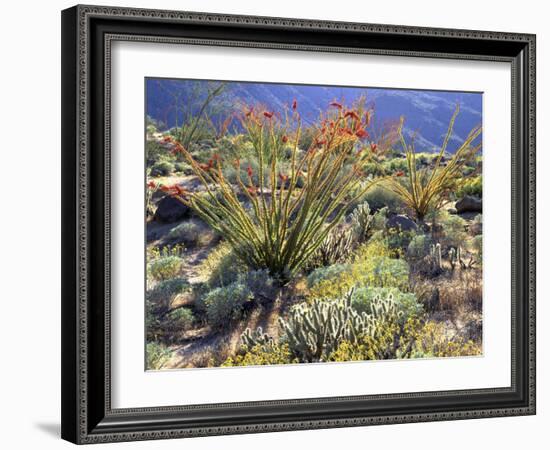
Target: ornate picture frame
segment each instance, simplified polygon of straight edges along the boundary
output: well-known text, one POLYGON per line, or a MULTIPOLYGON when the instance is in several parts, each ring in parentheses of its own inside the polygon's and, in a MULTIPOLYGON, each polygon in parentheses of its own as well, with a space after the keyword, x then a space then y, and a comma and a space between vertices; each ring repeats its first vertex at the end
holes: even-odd
POLYGON ((535 414, 535 35, 525 34, 244 16, 79 5, 62 11, 62 438, 78 444, 263 432, 535 414), (511 67, 511 184, 512 272, 511 295, 511 385, 507 387, 367 395, 288 399, 263 401, 124 408, 112 408, 112 394, 111 314, 111 181, 110 107, 111 95, 111 45, 116 41, 145 42, 289 50, 444 59, 507 62, 511 67))

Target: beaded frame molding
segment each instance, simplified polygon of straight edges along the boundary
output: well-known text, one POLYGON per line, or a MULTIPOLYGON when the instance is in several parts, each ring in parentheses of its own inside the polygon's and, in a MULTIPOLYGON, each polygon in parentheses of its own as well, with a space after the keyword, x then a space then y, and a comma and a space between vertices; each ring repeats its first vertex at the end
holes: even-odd
POLYGON ((77 444, 370 425, 535 414, 535 35, 524 34, 263 17, 242 16, 78 5, 62 12, 62 437, 77 444), (511 387, 502 388, 235 403, 127 409, 111 408, 110 299, 110 84, 111 43, 116 40, 274 49, 494 61, 511 63, 512 109, 511 125, 512 143, 512 261, 512 359, 511 387))

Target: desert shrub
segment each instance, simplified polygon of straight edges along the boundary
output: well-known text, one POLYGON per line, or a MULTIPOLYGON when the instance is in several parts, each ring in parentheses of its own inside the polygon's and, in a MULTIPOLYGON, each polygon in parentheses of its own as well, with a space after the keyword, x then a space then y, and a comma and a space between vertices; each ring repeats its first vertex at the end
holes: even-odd
POLYGON ((378 299, 384 299, 391 298, 397 309, 403 313, 402 320, 403 322, 412 317, 420 316, 423 312, 423 306, 418 302, 415 294, 411 293, 404 293, 395 288, 362 287, 355 290, 352 300, 352 307, 359 313, 373 314, 372 306, 377 304, 378 299))
POLYGON ((167 236, 168 239, 183 242, 188 246, 204 246, 210 241, 211 235, 205 228, 193 221, 187 221, 179 224, 170 230, 167 236))
POLYGON ((167 256, 156 259, 152 261, 148 264, 148 271, 153 278, 158 281, 164 281, 169 279, 176 278, 180 272, 182 267, 182 259, 176 256, 167 256))
POLYGON ((163 257, 174 256, 178 257, 182 256, 185 251, 185 246, 181 244, 176 244, 174 245, 166 245, 158 247, 149 247, 147 250, 147 259, 148 261, 156 259, 163 257))
POLYGON ((363 201, 367 201, 373 211, 377 211, 385 207, 392 212, 402 212, 404 204, 400 197, 397 194, 390 190, 384 185, 380 184, 375 186, 363 196, 363 201))
POLYGON ((195 321, 195 318, 191 309, 183 307, 184 308, 178 308, 169 312, 166 316, 166 318, 170 323, 170 328, 178 328, 184 330, 191 329, 195 321))
POLYGON ((162 334, 159 328, 161 324, 157 306, 152 302, 146 299, 145 320, 145 326, 147 338, 149 340, 156 340, 162 334))
POLYGON ((375 360, 407 358, 410 354, 411 339, 408 333, 404 332, 404 327, 400 326, 396 321, 384 321, 379 323, 373 328, 372 333, 359 336, 355 341, 344 340, 339 344, 337 348, 328 355, 327 360, 337 362, 356 361, 375 360))
POLYGON ((201 262, 198 268, 199 275, 204 278, 209 286, 216 287, 224 286, 236 281, 239 275, 246 272, 246 268, 235 254, 231 246, 225 242, 222 242, 209 253, 205 260, 201 262))
POLYGON ((174 164, 174 168, 175 172, 182 173, 186 175, 191 175, 193 172, 191 166, 188 164, 184 162, 179 161, 174 164))
POLYGON ((147 370, 157 370, 162 369, 171 356, 171 352, 169 348, 162 344, 155 342, 148 342, 146 347, 147 370))
POLYGON ((424 323, 415 316, 407 320, 404 325, 400 325, 396 322, 383 322, 379 325, 374 334, 362 336, 354 342, 346 341, 341 342, 337 349, 328 356, 328 361, 349 361, 372 360, 404 358, 476 356, 481 354, 481 347, 479 343, 456 336, 451 337, 443 324, 432 321, 424 323))
POLYGON ((482 351, 481 344, 470 340, 466 340, 459 336, 450 336, 443 323, 432 321, 428 321, 419 329, 415 332, 414 336, 413 357, 447 357, 470 356, 481 355, 482 351))
POLYGON ((244 305, 253 299, 253 293, 246 285, 241 282, 235 282, 226 286, 216 288, 210 291, 203 297, 202 302, 205 306, 208 322, 214 327, 223 327, 228 325, 230 321, 241 317, 244 305))
POLYGON ((386 257, 380 257, 365 263, 364 266, 359 268, 359 272, 363 275, 361 279, 363 285, 383 287, 396 287, 404 290, 408 289, 409 273, 410 269, 408 264, 405 260, 386 257))
POLYGON ((457 248, 464 245, 467 237, 466 228, 466 221, 461 217, 457 215, 444 214, 439 218, 440 224, 443 228, 443 237, 441 242, 443 249, 447 249, 451 247, 457 248))
POLYGON ((167 150, 154 140, 147 140, 145 147, 145 151, 147 163, 148 166, 150 166, 162 159, 165 159, 168 153, 167 150))
POLYGON ((186 280, 179 278, 174 278, 161 281, 158 283, 151 289, 146 291, 146 300, 151 302, 156 308, 165 309, 169 309, 173 299, 179 294, 191 291, 191 285, 186 280))
POLYGON ((391 258, 392 252, 384 241, 371 239, 368 243, 360 247, 357 251, 353 266, 356 276, 360 281, 361 285, 366 285, 380 287, 395 287, 403 291, 408 290, 409 268, 408 263, 402 259, 395 259, 391 258))
POLYGON ((240 366, 256 366, 265 365, 284 364, 299 363, 298 359, 293 356, 289 348, 288 344, 273 344, 269 345, 257 345, 249 349, 244 349, 239 353, 236 356, 228 358, 222 365, 223 367, 240 366))
POLYGON ((379 162, 367 162, 362 167, 364 172, 369 175, 376 177, 380 177, 388 175, 388 174, 383 165, 378 163, 379 162))
POLYGON ((455 193, 456 198, 462 198, 467 195, 473 196, 482 197, 482 176, 475 176, 477 177, 468 178, 463 181, 458 188, 455 193))
POLYGON ((390 174, 393 173, 401 171, 406 173, 408 170, 408 163, 406 159, 402 158, 393 158, 383 163, 383 167, 385 168, 385 172, 390 174))
POLYGON ((238 274, 238 280, 247 286, 248 289, 253 293, 254 297, 263 299, 274 300, 279 290, 277 284, 266 269, 261 270, 249 271, 243 274, 238 274))
POLYGON ((167 176, 174 172, 175 167, 173 162, 166 160, 160 160, 155 162, 151 167, 150 175, 154 177, 163 176, 167 176))
POLYGON ((388 207, 384 207, 380 209, 373 215, 372 226, 371 224, 372 229, 377 231, 381 231, 385 230, 386 226, 387 219, 388 213, 388 207))
POLYGON ((433 242, 430 236, 423 234, 418 234, 412 238, 407 248, 407 256, 413 260, 418 260, 423 258, 429 254, 433 242))
POLYGON ((406 230, 402 230, 395 228, 387 229, 385 233, 385 237, 388 248, 392 251, 392 256, 400 257, 403 256, 410 243, 415 236, 417 232, 412 230, 408 231, 406 230))
POLYGON ((372 240, 361 246, 356 251, 354 260, 351 264, 330 266, 327 270, 318 269, 308 276, 309 299, 322 298, 338 298, 354 287, 368 286, 381 287, 395 287, 403 291, 408 290, 410 265, 404 260, 390 258, 391 252, 383 240, 372 240))
POLYGON ((311 288, 315 286, 321 282, 327 280, 331 280, 337 278, 342 274, 347 273, 351 271, 351 264, 335 264, 330 266, 318 268, 308 275, 307 280, 308 287, 311 288))

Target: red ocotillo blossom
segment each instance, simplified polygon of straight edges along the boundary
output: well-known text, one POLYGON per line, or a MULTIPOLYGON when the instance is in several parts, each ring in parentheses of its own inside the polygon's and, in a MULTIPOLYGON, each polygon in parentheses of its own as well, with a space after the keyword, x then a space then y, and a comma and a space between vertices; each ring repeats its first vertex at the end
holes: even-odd
POLYGON ((266 118, 270 119, 272 118, 274 114, 273 112, 265 111, 264 110, 263 114, 266 118))
POLYGON ((188 193, 188 191, 179 185, 177 184, 176 183, 173 187, 174 190, 180 195, 184 195, 188 193))
POLYGON ((173 155, 177 155, 178 153, 182 153, 184 152, 184 148, 178 141, 171 150, 171 152, 173 155))
POLYGON ((361 139, 368 138, 369 136, 368 132, 365 130, 361 128, 357 130, 355 134, 356 134, 357 137, 361 139))
POLYGON ((341 110, 343 107, 341 103, 334 101, 329 104, 329 105, 337 108, 341 110))
POLYGON ((401 177, 405 175, 404 171, 400 170, 394 173, 396 174, 393 174, 397 177, 401 177))
POLYGON ((317 146, 321 146, 327 143, 326 139, 316 139, 314 143, 316 147, 317 146))
POLYGON ((287 143, 288 141, 288 136, 284 135, 282 137, 282 141, 283 143, 287 143))
POLYGON ((209 158, 208 164, 199 164, 199 166, 202 170, 207 171, 208 171, 213 168, 214 162, 212 158, 210 160, 209 158))
POLYGON ((360 118, 358 114, 354 111, 348 111, 344 114, 344 118, 350 117, 358 121, 360 120, 360 118))
POLYGON ((297 101, 295 98, 292 103, 292 107, 293 111, 296 111, 297 107, 297 101))

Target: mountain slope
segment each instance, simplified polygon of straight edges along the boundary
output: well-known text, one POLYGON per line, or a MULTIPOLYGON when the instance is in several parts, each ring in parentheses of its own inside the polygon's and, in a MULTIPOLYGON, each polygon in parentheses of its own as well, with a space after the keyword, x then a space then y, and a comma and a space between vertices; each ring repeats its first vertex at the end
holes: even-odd
MULTIPOLYGON (((448 150, 452 152, 473 127, 482 122, 482 93, 395 89, 276 84, 270 83, 229 82, 222 96, 216 100, 218 114, 222 116, 245 105, 263 104, 267 109, 282 113, 296 98, 301 115, 306 123, 314 121, 332 100, 337 100, 349 105, 362 96, 374 107, 376 123, 380 127, 387 121, 397 121, 401 115, 405 117, 405 133, 410 136, 415 135, 417 151, 434 151, 441 145, 456 104, 460 105, 461 111, 457 119, 448 150)), ((176 125, 175 103, 177 98, 181 105, 192 108, 204 98, 209 81, 187 80, 147 79, 147 114, 154 119, 166 123, 170 127, 176 125)), ((184 119, 180 112, 178 119, 178 124, 184 119)))

